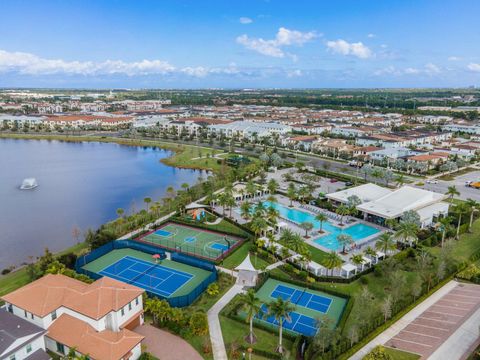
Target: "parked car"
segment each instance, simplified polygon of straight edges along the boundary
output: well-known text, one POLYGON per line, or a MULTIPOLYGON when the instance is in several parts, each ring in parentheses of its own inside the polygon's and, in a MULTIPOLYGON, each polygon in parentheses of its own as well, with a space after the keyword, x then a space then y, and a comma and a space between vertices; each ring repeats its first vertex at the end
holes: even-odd
POLYGON ((426 183, 431 184, 438 184, 438 180, 432 179, 434 180, 427 180, 426 183))
POLYGON ((352 186, 353 184, 353 183, 349 181, 345 183, 345 186, 352 186))
POLYGON ((334 183, 338 182, 338 180, 333 178, 331 178, 330 181, 330 183, 334 183))

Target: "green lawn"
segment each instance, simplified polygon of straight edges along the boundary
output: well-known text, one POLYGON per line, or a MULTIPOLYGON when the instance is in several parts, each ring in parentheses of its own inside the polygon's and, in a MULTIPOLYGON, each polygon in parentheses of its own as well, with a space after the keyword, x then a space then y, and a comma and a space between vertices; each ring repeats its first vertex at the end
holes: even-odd
POLYGON ((410 353, 396 349, 385 347, 385 352, 391 356, 392 356, 393 360, 415 360, 420 359, 420 355, 410 353))
POLYGON ((312 260, 320 264, 322 264, 327 254, 326 252, 319 249, 313 246, 307 244, 307 246, 312 256, 312 260))
MULTIPOLYGON (((254 332, 257 338, 257 342, 253 345, 249 344, 245 341, 245 336, 247 336, 249 332, 249 328, 247 323, 239 322, 228 318, 224 316, 220 316, 220 323, 222 328, 222 332, 228 354, 231 348, 230 344, 234 343, 237 345, 242 345, 248 347, 252 347, 254 351, 257 349, 265 351, 274 352, 278 343, 278 335, 255 327, 254 332)), ((293 344, 289 339, 283 338, 283 343, 286 349, 291 349, 293 344)))

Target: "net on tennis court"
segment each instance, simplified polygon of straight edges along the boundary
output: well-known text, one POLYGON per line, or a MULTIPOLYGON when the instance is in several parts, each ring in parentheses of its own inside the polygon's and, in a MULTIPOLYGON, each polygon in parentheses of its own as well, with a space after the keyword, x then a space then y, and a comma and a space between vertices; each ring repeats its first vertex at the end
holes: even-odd
POLYGON ((134 283, 141 277, 149 272, 157 266, 157 264, 154 264, 150 267, 149 267, 143 272, 133 278, 126 283, 132 284, 133 283, 134 283))

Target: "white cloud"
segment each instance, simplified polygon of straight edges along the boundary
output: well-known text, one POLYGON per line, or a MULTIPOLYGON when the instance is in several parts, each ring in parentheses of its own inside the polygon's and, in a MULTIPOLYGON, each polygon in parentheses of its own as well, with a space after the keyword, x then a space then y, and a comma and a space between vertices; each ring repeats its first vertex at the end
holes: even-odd
POLYGON ((431 75, 435 74, 439 74, 441 71, 441 69, 436 65, 432 63, 427 63, 425 66, 425 71, 426 73, 431 75))
POLYGON ((469 63, 467 67, 470 71, 476 72, 480 72, 480 63, 469 63))
POLYGON ((294 70, 288 70, 286 73, 286 74, 288 78, 299 77, 303 75, 302 71, 298 69, 294 70))
POLYGON ((240 23, 243 24, 250 24, 254 21, 251 18, 247 17, 240 17, 239 20, 240 23))
POLYGON ((404 70, 405 75, 406 74, 419 74, 421 72, 418 68, 414 68, 411 67, 407 68, 404 70))
POLYGON ((21 52, 8 52, 0 49, 0 72, 14 71, 26 75, 49 75, 53 74, 88 75, 101 75, 122 74, 130 76, 137 75, 164 74, 175 71, 175 67, 163 60, 144 60, 136 62, 126 62, 119 60, 107 60, 102 62, 82 61, 68 61, 60 59, 45 59, 33 54, 21 52))
POLYGON ((236 41, 248 49, 252 50, 264 55, 274 57, 282 58, 286 55, 282 48, 288 46, 301 46, 319 36, 319 35, 312 31, 310 32, 303 32, 295 30, 292 30, 280 27, 274 39, 268 40, 261 38, 251 38, 245 34, 237 37, 236 41))
POLYGON ((370 33, 366 36, 369 38, 375 38, 376 36, 376 34, 370 33))
POLYGON ((370 58, 372 55, 372 51, 366 46, 361 42, 353 43, 349 43, 344 40, 340 39, 335 41, 327 41, 327 48, 333 52, 344 55, 350 55, 355 56, 362 59, 370 58))
POLYGON ((462 60, 461 57, 454 56, 450 56, 449 58, 448 56, 448 61, 458 61, 462 60))

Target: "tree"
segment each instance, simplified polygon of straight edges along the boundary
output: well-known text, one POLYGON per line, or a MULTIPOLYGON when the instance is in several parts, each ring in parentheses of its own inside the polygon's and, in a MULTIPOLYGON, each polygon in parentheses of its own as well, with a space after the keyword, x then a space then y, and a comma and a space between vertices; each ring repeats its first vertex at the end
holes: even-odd
POLYGON ((252 343, 256 341, 253 331, 253 321, 255 316, 260 313, 261 316, 261 307, 262 303, 260 299, 256 295, 254 289, 249 289, 246 293, 240 294, 239 299, 243 309, 246 313, 247 317, 247 321, 249 322, 249 334, 247 338, 247 342, 252 343))
POLYGON ((441 242, 441 246, 443 249, 445 242, 446 234, 449 230, 451 228, 451 224, 452 220, 450 217, 446 217, 439 220, 439 225, 440 223, 439 230, 440 230, 442 235, 441 242))
POLYGON ((257 186, 255 184, 252 180, 249 180, 247 183, 245 188, 248 195, 252 198, 255 196, 257 190, 257 186))
POLYGON ((149 211, 149 205, 152 201, 153 200, 149 197, 145 197, 144 199, 144 203, 145 203, 147 207, 147 211, 149 211))
POLYGON ((467 203, 468 209, 470 213, 470 219, 468 228, 468 232, 472 232, 471 230, 473 222, 474 214, 477 210, 478 211, 479 204, 478 202, 474 200, 469 198, 468 200, 467 198, 467 203))
POLYGON ((420 277, 419 276, 415 276, 414 280, 411 285, 411 295, 413 296, 414 302, 415 302, 417 298, 421 295, 422 291, 422 281, 420 277))
POLYGON ((404 212, 401 218, 401 222, 405 222, 412 223, 416 224, 418 227, 421 223, 421 219, 419 215, 416 211, 412 210, 407 210, 409 211, 404 212))
MULTIPOLYGON (((301 254, 305 252, 307 248, 305 243, 301 237, 301 236, 295 233, 291 233, 293 234, 284 240, 285 247, 286 246, 295 252, 299 254, 301 254)), ((284 231, 282 235, 286 232, 284 231)))
POLYGON ((405 181, 405 176, 402 174, 398 175, 395 179, 395 181, 397 185, 397 187, 400 187, 404 185, 406 180, 405 181))
POLYGON ((347 207, 350 208, 351 211, 355 209, 356 211, 356 207, 362 203, 361 199, 356 195, 352 195, 347 198, 347 207))
POLYGON ((269 180, 267 184, 267 189, 269 190, 270 194, 274 195, 277 191, 279 186, 277 181, 273 178, 269 180))
POLYGON ((340 220, 340 225, 343 225, 343 222, 344 216, 348 215, 350 213, 350 209, 345 205, 341 204, 343 205, 338 206, 336 210, 336 213, 341 217, 340 220))
POLYGON ((259 236, 268 226, 268 225, 265 219, 261 217, 255 217, 250 225, 252 230, 255 233, 256 237, 260 237, 259 236))
POLYGON ((313 224, 310 222, 303 222, 298 226, 301 228, 305 231, 305 237, 308 238, 308 232, 313 229, 313 224))
POLYGON ((353 255, 350 259, 351 262, 358 267, 359 266, 361 266, 363 271, 363 265, 365 260, 361 254, 355 254, 357 255, 353 255))
POLYGON ((290 204, 289 207, 292 207, 293 205, 293 201, 296 197, 297 195, 297 191, 295 186, 293 183, 289 183, 287 190, 287 196, 290 200, 290 204))
POLYGON ((392 251, 396 248, 394 240, 391 234, 384 232, 378 238, 375 244, 375 249, 380 250, 386 254, 390 251, 392 251))
POLYGON ((284 321, 291 322, 290 313, 295 310, 294 305, 288 300, 284 300, 280 297, 275 300, 271 301, 267 306, 268 312, 269 315, 275 318, 279 325, 279 341, 277 351, 282 355, 284 351, 282 341, 283 323, 284 321))
POLYGON ((392 296, 390 295, 388 295, 384 300, 381 305, 381 309, 382 313, 384 316, 384 322, 385 322, 391 317, 392 313, 392 296))
POLYGON ((251 204, 247 201, 245 201, 241 203, 240 208, 242 218, 243 218, 246 220, 250 219, 252 214, 251 213, 252 208, 251 204))
POLYGON ((454 210, 458 217, 456 234, 456 238, 458 241, 460 233, 460 228, 463 214, 465 214, 466 213, 468 209, 466 204, 464 203, 458 203, 454 210))
POLYGON ((328 217, 323 213, 318 213, 315 218, 318 222, 319 220, 320 226, 319 233, 323 233, 323 223, 327 221, 328 221, 328 217))
POLYGON ((208 332, 208 321, 206 313, 202 311, 196 311, 190 316, 189 323, 189 328, 191 332, 193 335, 202 336, 207 334, 208 332))
POLYGON ((124 209, 122 208, 118 208, 116 211, 116 213, 119 218, 123 217, 124 213, 124 209))
POLYGON ((342 259, 341 258, 335 251, 328 252, 324 259, 323 264, 327 269, 331 270, 331 276, 333 276, 333 270, 337 268, 340 268, 343 263, 342 259))
POLYGON ((454 185, 447 187, 447 192, 445 194, 449 196, 450 200, 450 203, 453 203, 453 200, 454 196, 459 196, 460 194, 460 193, 454 185))
POLYGON ((276 225, 277 224, 277 220, 279 216, 279 211, 274 208, 273 206, 269 206, 266 211, 266 215, 267 219, 272 225, 276 225))
POLYGON ((345 233, 340 233, 337 237, 338 244, 339 243, 342 247, 342 253, 346 254, 346 246, 352 244, 353 242, 353 238, 349 235, 345 233))
POLYGON ((400 222, 395 237, 397 239, 401 242, 406 243, 408 242, 410 245, 416 242, 418 238, 417 234, 418 232, 418 227, 415 223, 405 222, 400 222))
POLYGON ((386 351, 385 347, 378 345, 369 353, 362 359, 365 360, 393 360, 393 357, 389 354, 386 351))

